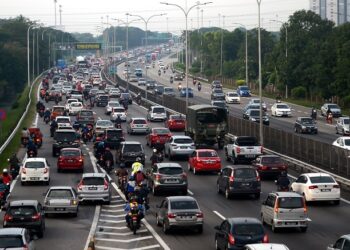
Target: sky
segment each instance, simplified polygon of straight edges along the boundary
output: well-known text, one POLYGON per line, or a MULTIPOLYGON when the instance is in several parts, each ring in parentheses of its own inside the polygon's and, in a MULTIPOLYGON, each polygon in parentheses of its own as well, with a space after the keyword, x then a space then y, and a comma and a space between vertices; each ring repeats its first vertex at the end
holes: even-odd
MULTIPOLYGON (((113 19, 127 20, 126 13, 142 16, 145 20, 151 16, 163 13, 167 15, 152 17, 148 24, 148 30, 154 31, 169 32, 178 34, 185 29, 185 13, 178 7, 160 4, 160 1, 176 4, 186 10, 186 1, 187 3, 187 9, 196 4, 197 0, 57 0, 56 5, 54 0, 1 0, 0 5, 0 19, 9 18, 22 15, 32 20, 36 20, 47 26, 55 26, 55 4, 56 6, 56 24, 60 25, 60 18, 59 5, 61 5, 62 13, 62 25, 67 32, 88 32, 96 35, 101 32, 101 26, 107 27, 107 20, 110 25, 118 26, 118 21, 113 19)), ((232 30, 239 26, 234 23, 240 23, 250 29, 258 26, 258 7, 257 0, 208 0, 213 2, 212 3, 192 9, 188 15, 188 29, 196 29, 199 27, 223 27, 228 30, 232 30), (203 23, 201 17, 203 12, 203 23)), ((309 0, 261 0, 261 19, 262 27, 268 30, 274 31, 279 30, 281 23, 287 21, 289 16, 298 10, 304 9, 309 10, 309 0), (278 22, 270 20, 277 20, 278 22)), ((133 22, 129 25, 145 29, 145 23, 139 20, 133 21, 138 18, 129 16, 128 20, 133 22)), ((206 2, 202 0, 201 3, 206 2)))

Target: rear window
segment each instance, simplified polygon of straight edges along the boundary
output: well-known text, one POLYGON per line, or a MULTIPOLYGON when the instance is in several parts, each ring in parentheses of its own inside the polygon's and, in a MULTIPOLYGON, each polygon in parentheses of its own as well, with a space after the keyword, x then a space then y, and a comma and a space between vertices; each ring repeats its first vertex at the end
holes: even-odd
POLYGON ((286 105, 277 105, 277 108, 280 109, 288 109, 290 108, 286 105))
POLYGON ((301 197, 282 197, 278 199, 278 202, 279 208, 291 209, 298 208, 303 208, 304 206, 303 198, 301 197))
POLYGON ((235 93, 228 93, 227 95, 230 97, 237 97, 239 95, 235 93))
POLYGON ((177 138, 179 139, 175 139, 174 142, 178 144, 189 144, 193 143, 192 139, 188 138, 177 138))
POLYGON ((165 113, 165 109, 160 107, 158 108, 153 108, 153 113, 165 113))
POLYGON ((80 151, 76 150, 61 150, 61 156, 65 156, 69 157, 70 155, 70 157, 75 156, 80 156, 80 154, 81 156, 80 151))
POLYGON ((170 175, 178 175, 183 173, 183 169, 179 167, 161 167, 163 168, 159 168, 158 172, 161 174, 170 175))
POLYGON ((213 102, 213 106, 217 106, 222 108, 226 108, 226 104, 223 102, 213 102))
POLYGON ((73 195, 71 191, 72 190, 62 189, 59 189, 55 190, 51 190, 49 194, 48 193, 48 197, 53 198, 62 198, 73 197, 73 195))
POLYGON ((25 164, 25 168, 43 168, 45 167, 45 163, 40 161, 36 161, 38 162, 28 162, 25 164))
POLYGON ((124 146, 124 150, 122 151, 127 152, 138 152, 142 151, 142 146, 139 144, 125 144, 124 146))
POLYGON ((55 121, 57 121, 57 123, 70 123, 70 119, 66 118, 59 118, 55 121))
POLYGON ((53 110, 53 112, 64 112, 64 107, 54 107, 53 110))
POLYGON ((80 107, 83 105, 80 103, 71 103, 71 107, 80 107))
POLYGON ((185 120, 185 117, 184 116, 176 115, 172 115, 171 114, 170 119, 179 120, 185 120))
POLYGON ((133 120, 133 124, 147 124, 146 120, 142 119, 138 119, 136 120, 137 119, 133 120))
POLYGON ((22 215, 23 216, 27 216, 32 215, 36 213, 36 210, 34 206, 11 206, 8 211, 7 213, 13 216, 18 216, 22 215))
POLYGON ((104 178, 98 177, 85 177, 83 180, 83 185, 104 185, 104 178))
POLYGON ((99 99, 103 99, 104 100, 110 98, 107 96, 99 96, 99 99))
POLYGON ((202 152, 198 152, 198 156, 201 157, 216 157, 218 156, 216 152, 214 151, 200 151, 202 152))
POLYGON ((237 178, 247 179, 250 178, 255 178, 256 176, 256 171, 254 169, 246 168, 243 168, 239 169, 235 169, 234 172, 234 176, 237 178))
POLYGON ((104 126, 102 127, 109 126, 113 126, 113 123, 111 121, 107 120, 102 120, 104 121, 101 120, 96 122, 96 126, 104 126))
POLYGON ((166 134, 170 133, 169 129, 163 128, 159 129, 153 129, 154 134, 166 134))
POLYGON ((23 247, 24 245, 21 235, 0 235, 0 248, 6 249, 17 248, 23 247))
POLYGON ((70 142, 75 140, 77 139, 76 134, 75 132, 64 132, 56 131, 55 136, 55 140, 58 141, 70 142))
POLYGON ((123 132, 121 130, 119 131, 107 131, 107 138, 110 138, 123 136, 123 132))
POLYGON ((260 111, 258 110, 251 110, 250 113, 251 116, 259 116, 260 115, 260 111))
POLYGON ((113 111, 118 113, 125 112, 125 109, 123 108, 114 108, 113 111))
POLYGON ((93 116, 93 112, 91 111, 81 111, 80 114, 82 116, 93 116))
POLYGON ((179 210, 188 209, 198 209, 198 207, 197 202, 189 200, 190 201, 172 201, 170 202, 171 206, 171 209, 179 210))
POLYGON ((111 102, 107 104, 111 107, 116 107, 120 106, 120 104, 116 102, 111 102))
POLYGON ((259 224, 237 224, 232 227, 232 233, 236 235, 249 235, 247 236, 256 235, 260 235, 264 234, 264 231, 261 225, 259 224))
POLYGON ((335 182, 333 178, 329 176, 318 176, 314 177, 310 177, 311 184, 312 183, 333 183, 335 182))
POLYGON ((263 157, 261 161, 263 163, 283 163, 281 159, 282 158, 276 157, 263 157))
POLYGON ((259 144, 256 138, 252 137, 240 137, 242 138, 237 138, 236 143, 237 141, 238 146, 259 146, 259 144))

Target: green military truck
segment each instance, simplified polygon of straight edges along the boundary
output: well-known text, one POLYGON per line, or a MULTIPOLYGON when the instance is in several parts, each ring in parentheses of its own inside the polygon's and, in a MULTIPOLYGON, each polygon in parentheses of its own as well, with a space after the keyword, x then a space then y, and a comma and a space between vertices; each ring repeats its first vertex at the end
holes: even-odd
POLYGON ((187 120, 185 133, 192 138, 197 146, 204 145, 212 146, 217 143, 219 149, 223 149, 225 135, 228 130, 228 122, 227 111, 224 109, 219 107, 208 105, 194 105, 188 107, 187 115, 186 118, 187 120))

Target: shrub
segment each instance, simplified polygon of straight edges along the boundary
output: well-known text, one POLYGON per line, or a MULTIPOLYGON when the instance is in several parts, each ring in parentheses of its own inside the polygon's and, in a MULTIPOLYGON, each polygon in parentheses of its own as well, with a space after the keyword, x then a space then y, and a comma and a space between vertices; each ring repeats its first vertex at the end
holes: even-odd
POLYGON ((306 96, 306 92, 307 94, 306 88, 302 86, 300 86, 293 88, 291 91, 291 93, 292 97, 298 99, 307 97, 306 96))
POLYGON ((348 95, 344 97, 340 100, 343 102, 344 107, 349 108, 350 108, 350 95, 348 95))
POLYGON ((246 81, 244 80, 239 79, 241 80, 236 80, 237 87, 238 86, 246 85, 246 81))

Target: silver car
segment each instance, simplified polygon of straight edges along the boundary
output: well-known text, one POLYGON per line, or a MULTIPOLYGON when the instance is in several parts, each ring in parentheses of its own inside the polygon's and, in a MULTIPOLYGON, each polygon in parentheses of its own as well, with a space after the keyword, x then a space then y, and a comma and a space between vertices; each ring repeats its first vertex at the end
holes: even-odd
POLYGON ((150 129, 149 125, 145 118, 131 118, 127 123, 127 132, 128 134, 141 133, 145 134, 149 133, 150 129))
POLYGON ((167 118, 167 114, 165 108, 162 106, 151 106, 148 111, 147 118, 148 121, 165 121, 167 118))
POLYGON ((120 105, 118 101, 109 101, 106 107, 105 115, 106 113, 106 115, 110 115, 112 111, 112 108, 115 107, 120 107, 120 105))
POLYGON ((185 136, 175 135, 171 137, 170 137, 169 141, 165 143, 165 147, 164 149, 165 153, 165 157, 169 157, 170 161, 171 160, 176 156, 188 156, 192 154, 196 148, 194 143, 192 139, 188 136, 185 136))
POLYGON ((83 174, 82 178, 77 188, 78 198, 80 202, 87 201, 101 201, 106 203, 109 204, 111 200, 111 189, 110 184, 106 177, 107 176, 103 173, 85 173, 87 174, 83 174))
POLYGON ((203 230, 203 215, 195 198, 188 196, 171 196, 165 198, 157 208, 159 209, 156 213, 156 217, 157 225, 162 226, 164 234, 167 234, 170 229, 177 227, 190 227, 196 229, 201 234, 203 230))
POLYGON ((35 243, 31 238, 28 230, 24 228, 19 228, 13 227, 15 228, 4 228, 0 229, 0 249, 15 250, 21 250, 26 249, 31 250, 35 250, 35 243))
POLYGON ((79 203, 77 194, 74 188, 73 188, 69 186, 51 186, 45 195, 44 204, 45 215, 46 214, 72 214, 74 217, 77 216, 78 210, 78 205, 79 203))
POLYGON ((332 113, 333 117, 341 117, 342 115, 341 116, 341 111, 340 107, 336 104, 330 103, 325 103, 321 108, 321 114, 322 116, 326 116, 327 115, 327 111, 330 110, 332 113))
POLYGON ((339 133, 343 135, 350 135, 350 126, 349 128, 350 122, 350 118, 348 117, 341 117, 337 120, 336 127, 336 133, 339 134, 339 133))
POLYGON ((336 244, 330 244, 327 248, 327 250, 345 250, 349 249, 350 243, 350 234, 346 235, 344 235, 339 238, 335 243, 336 244))

